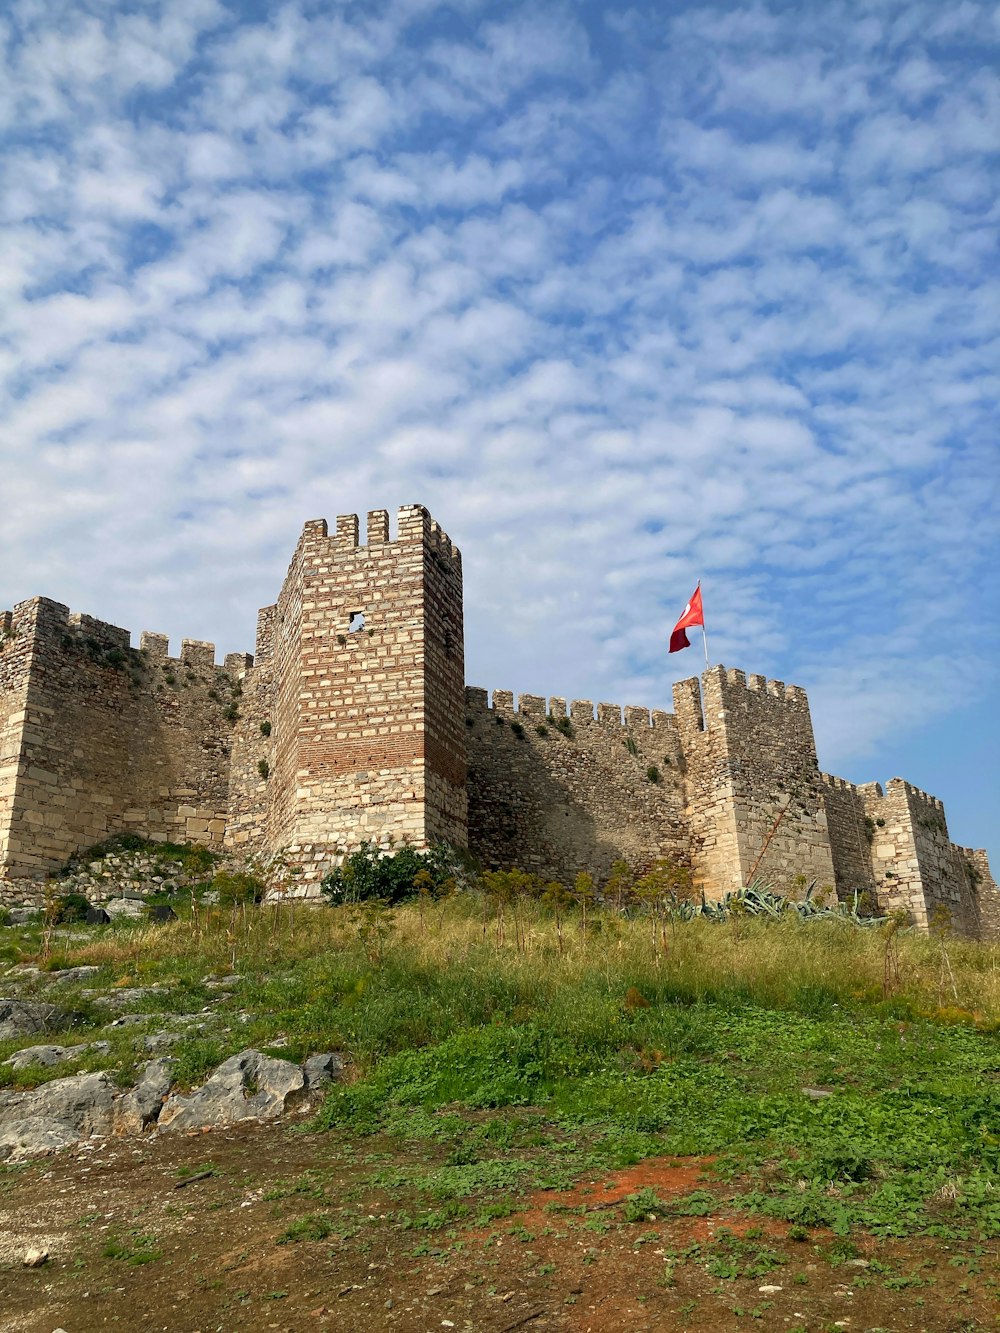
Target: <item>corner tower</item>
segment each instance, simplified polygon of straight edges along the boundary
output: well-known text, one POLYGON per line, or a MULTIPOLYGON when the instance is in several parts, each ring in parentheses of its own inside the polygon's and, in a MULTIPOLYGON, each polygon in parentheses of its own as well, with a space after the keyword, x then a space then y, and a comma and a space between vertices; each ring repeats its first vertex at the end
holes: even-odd
POLYGON ((231 796, 230 844, 255 843, 263 850, 287 849, 309 880, 318 878, 336 853, 353 850, 362 842, 467 845, 462 573, 460 553, 423 506, 411 505, 399 509, 397 538, 390 541, 388 511, 369 512, 366 544, 360 543, 357 515, 339 516, 332 536, 324 519, 306 523, 276 605, 261 612, 256 661, 244 684, 245 708, 233 764, 242 777, 231 796))

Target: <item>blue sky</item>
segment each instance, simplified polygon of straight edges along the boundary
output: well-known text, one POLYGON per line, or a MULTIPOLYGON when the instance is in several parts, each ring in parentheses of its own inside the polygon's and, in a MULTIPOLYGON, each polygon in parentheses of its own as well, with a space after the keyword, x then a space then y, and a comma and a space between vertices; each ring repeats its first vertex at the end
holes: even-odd
POLYGON ((697 651, 666 658, 668 632, 700 575, 714 659, 806 686, 824 767, 859 781, 900 774, 946 799, 953 838, 1000 852, 997 834, 997 419, 1000 313, 997 266, 1000 8, 976 0, 806 4, 495 4, 472 0, 263 5, 184 0, 161 4, 9 0, 0 19, 0 328, 1 606, 41 593, 125 626, 217 641, 220 651, 251 647, 256 606, 272 600, 305 518, 425 502, 465 552, 469 681, 491 687, 666 706, 672 681, 700 668, 697 651))

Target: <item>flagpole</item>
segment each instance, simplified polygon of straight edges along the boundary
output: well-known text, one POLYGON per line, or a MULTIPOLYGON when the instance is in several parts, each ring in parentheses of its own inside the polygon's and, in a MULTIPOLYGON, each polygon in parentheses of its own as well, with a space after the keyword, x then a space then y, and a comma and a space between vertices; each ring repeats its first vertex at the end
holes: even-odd
MULTIPOLYGON (((704 614, 702 614, 702 620, 703 642, 706 666, 706 670, 710 665, 710 662, 707 641, 707 634, 704 622, 704 614)), ((701 581, 699 578, 698 586, 699 590, 701 586, 701 581)))

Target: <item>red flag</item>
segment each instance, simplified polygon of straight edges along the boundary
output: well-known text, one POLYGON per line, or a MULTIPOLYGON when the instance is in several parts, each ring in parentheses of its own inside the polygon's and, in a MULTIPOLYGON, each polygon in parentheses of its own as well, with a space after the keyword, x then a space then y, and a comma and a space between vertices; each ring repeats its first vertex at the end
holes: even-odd
POLYGON ((697 625, 704 627, 702 597, 699 583, 696 589, 675 626, 670 637, 669 653, 672 653, 691 646, 684 629, 697 625))

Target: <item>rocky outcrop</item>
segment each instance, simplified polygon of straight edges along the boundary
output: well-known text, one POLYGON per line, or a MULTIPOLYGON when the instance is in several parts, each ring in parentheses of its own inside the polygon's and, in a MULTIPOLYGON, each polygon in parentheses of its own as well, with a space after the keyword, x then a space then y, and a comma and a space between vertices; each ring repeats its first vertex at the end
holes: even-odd
POLYGON ((308 1094, 303 1069, 288 1061, 273 1059, 251 1048, 225 1061, 201 1088, 189 1094, 176 1094, 169 1098, 158 1120, 158 1132, 202 1129, 207 1127, 225 1125, 248 1119, 267 1120, 276 1118, 303 1102, 308 1094))
POLYGON ((136 1087, 116 1100, 114 1109, 113 1132, 118 1135, 139 1135, 156 1123, 168 1096, 172 1080, 173 1061, 165 1059, 151 1061, 147 1064, 142 1077, 136 1087))
POLYGON ((28 1092, 0 1092, 0 1160, 16 1161, 71 1146, 83 1138, 110 1133, 116 1088, 108 1072, 95 1072, 54 1080, 28 1092))
MULTIPOLYGON (((149 1061, 136 1087, 120 1093, 108 1071, 85 1073, 54 1080, 29 1091, 0 1091, 0 1159, 14 1162, 71 1147, 84 1139, 109 1135, 137 1135, 154 1130, 161 1132, 197 1131, 249 1120, 270 1121, 313 1100, 330 1082, 343 1076, 343 1059, 335 1053, 312 1056, 303 1067, 249 1048, 222 1063, 202 1086, 191 1092, 170 1094, 174 1062, 166 1058, 149 1061)), ((14 1056, 20 1069, 32 1062, 48 1066, 87 1048, 30 1047, 14 1056)))
POLYGON ((10 999, 0 999, 0 1041, 15 1038, 58 1031, 83 1020, 80 1014, 66 1011, 55 1005, 45 1002, 10 999))

